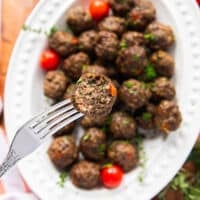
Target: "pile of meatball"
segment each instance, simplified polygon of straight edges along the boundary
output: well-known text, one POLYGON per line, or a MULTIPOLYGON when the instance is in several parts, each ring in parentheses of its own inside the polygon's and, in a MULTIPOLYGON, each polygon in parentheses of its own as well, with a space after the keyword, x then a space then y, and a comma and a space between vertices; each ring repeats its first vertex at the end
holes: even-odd
POLYGON ((81 76, 87 73, 94 74, 102 74, 111 80, 117 90, 117 97, 110 114, 106 116, 99 116, 91 117, 86 115, 77 123, 71 123, 55 134, 53 141, 49 148, 48 153, 51 160, 56 167, 60 170, 69 170, 72 183, 81 188, 90 189, 101 185, 100 174, 101 168, 104 164, 111 163, 117 164, 122 168, 124 172, 129 172, 135 168, 139 162, 139 158, 138 147, 132 142, 137 135, 141 135, 144 137, 152 137, 159 134, 168 135, 169 133, 178 129, 182 120, 181 114, 179 108, 174 99, 176 94, 175 87, 171 79, 174 74, 175 68, 174 58, 167 51, 175 44, 175 39, 173 31, 171 27, 160 22, 156 21, 156 11, 154 5, 148 0, 110 0, 109 3, 111 10, 109 15, 99 21, 93 20, 88 9, 80 6, 72 7, 67 13, 66 22, 67 26, 71 29, 72 33, 58 30, 49 38, 49 47, 60 55, 62 61, 58 69, 47 72, 44 82, 44 94, 56 102, 72 98, 77 84, 81 76), (72 132, 77 124, 84 128, 84 133, 78 145, 72 132))

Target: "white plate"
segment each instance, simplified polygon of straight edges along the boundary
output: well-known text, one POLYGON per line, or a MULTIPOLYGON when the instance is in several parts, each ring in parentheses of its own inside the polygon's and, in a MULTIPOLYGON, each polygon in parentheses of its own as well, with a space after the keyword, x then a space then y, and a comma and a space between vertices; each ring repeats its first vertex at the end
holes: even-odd
MULTIPOLYGON (((165 140, 161 138, 154 140, 149 140, 145 142, 145 149, 148 159, 144 181, 142 184, 138 182, 137 177, 140 169, 135 170, 125 176, 123 184, 118 188, 114 190, 100 189, 89 191, 80 190, 67 181, 64 189, 61 189, 56 183, 58 180, 58 173, 50 162, 46 153, 50 140, 37 151, 19 163, 19 167, 22 174, 31 189, 43 200, 58 200, 62 199, 75 200, 89 200, 94 199, 98 200, 102 199, 107 200, 113 199, 118 200, 148 200, 160 191, 170 180, 180 168, 191 150, 199 132, 200 116, 200 25, 200 17, 197 12, 194 2, 190 0, 153 0, 157 10, 159 20, 172 26, 176 35, 176 46, 171 53, 173 53, 176 60, 176 72, 175 81, 177 92, 177 100, 183 114, 183 123, 179 130, 173 133, 165 140)), ((12 139, 17 129, 21 125, 28 119, 43 108, 46 104, 43 96, 42 83, 44 74, 40 69, 38 65, 38 59, 41 52, 46 44, 46 40, 45 36, 26 32, 21 32, 14 50, 11 60, 8 72, 5 95, 5 116, 6 126, 9 138, 12 139)), ((72 5, 73 1, 65 0, 42 0, 34 10, 26 23, 32 27, 45 29, 47 30, 59 21, 60 27, 64 23, 62 19, 67 9, 72 5)), ((79 2, 88 2, 83 0, 79 2)), ((23 144, 26 145, 26 140, 23 144)))

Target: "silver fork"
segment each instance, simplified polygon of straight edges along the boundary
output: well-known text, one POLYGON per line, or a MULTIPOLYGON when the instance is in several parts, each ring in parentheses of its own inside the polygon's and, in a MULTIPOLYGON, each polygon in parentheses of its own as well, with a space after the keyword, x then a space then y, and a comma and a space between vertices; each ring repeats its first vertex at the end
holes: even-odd
POLYGON ((5 160, 0 167, 0 178, 13 166, 20 160, 31 153, 35 150, 44 142, 46 138, 52 135, 67 125, 83 116, 83 114, 76 110, 69 99, 61 102, 51 107, 46 111, 38 115, 27 122, 17 131, 11 144, 9 151, 5 160))

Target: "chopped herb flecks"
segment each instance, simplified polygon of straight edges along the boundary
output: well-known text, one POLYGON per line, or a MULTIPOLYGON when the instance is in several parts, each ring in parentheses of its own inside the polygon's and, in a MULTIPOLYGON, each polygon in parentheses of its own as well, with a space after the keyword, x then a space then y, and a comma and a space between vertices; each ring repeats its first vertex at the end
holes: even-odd
POLYGON ((134 54, 133 57, 133 58, 134 61, 138 61, 140 57, 139 56, 138 54, 134 54))
POLYGON ((83 140, 86 141, 90 138, 90 135, 88 134, 86 134, 83 136, 83 140))
POLYGON ((60 173, 59 177, 59 181, 57 183, 59 186, 63 188, 67 177, 68 175, 68 173, 67 172, 63 172, 61 173, 60 173))
POLYGON ((127 48, 127 43, 125 42, 121 42, 120 45, 120 49, 123 50, 127 48))
POLYGON ((133 83, 129 81, 125 81, 127 82, 124 82, 125 87, 129 88, 128 89, 132 88, 133 84, 133 83))
POLYGON ((106 145, 104 144, 100 144, 98 147, 98 151, 100 155, 104 155, 105 153, 106 145))
POLYGON ((157 75, 154 65, 150 63, 148 63, 148 64, 145 68, 145 75, 146 79, 150 81, 151 80, 157 77, 157 75))
POLYGON ((149 41, 154 41, 155 40, 155 36, 154 35, 149 33, 150 34, 146 34, 145 33, 144 38, 149 41))
POLYGON ((142 115, 142 119, 146 121, 150 120, 151 118, 152 120, 152 114, 148 112, 144 112, 142 115))

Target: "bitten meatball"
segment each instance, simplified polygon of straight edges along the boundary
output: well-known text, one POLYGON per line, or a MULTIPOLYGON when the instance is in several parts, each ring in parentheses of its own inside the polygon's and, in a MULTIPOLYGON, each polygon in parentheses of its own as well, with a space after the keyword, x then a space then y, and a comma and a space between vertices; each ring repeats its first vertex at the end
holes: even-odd
POLYGON ((165 76, 169 78, 171 78, 172 77, 174 73, 175 63, 174 58, 169 54, 168 53, 161 50, 160 50, 156 52, 151 55, 150 60, 153 65, 154 65, 157 72, 160 76, 165 76))
POLYGON ((90 31, 86 31, 81 34, 79 38, 79 49, 88 53, 93 53, 93 51, 97 41, 97 36, 98 36, 97 32, 93 30, 88 30, 90 31))
POLYGON ((123 18, 118 17, 114 16, 109 16, 105 18, 104 19, 104 20, 99 23, 98 28, 101 31, 108 31, 113 32, 120 36, 124 31, 125 33, 126 28, 125 23, 125 19, 123 18))
POLYGON ((78 6, 70 9, 67 14, 67 24, 75 34, 78 34, 84 31, 92 28, 94 23, 93 24, 93 20, 89 12, 84 8, 80 6, 78 6))
POLYGON ((109 60, 111 61, 115 59, 117 55, 119 47, 119 41, 117 35, 114 33, 106 31, 100 31, 98 35, 97 43, 95 47, 95 52, 97 56, 101 59, 105 60, 109 60))
POLYGON ((169 134, 170 131, 174 131, 178 129, 182 121, 182 117, 178 106, 175 102, 171 101, 163 100, 158 106, 156 109, 155 121, 157 129, 162 132, 166 134, 169 134))
POLYGON ((85 64, 86 65, 90 64, 90 59, 87 54, 83 53, 84 52, 79 52, 79 53, 71 55, 71 56, 65 59, 62 67, 63 69, 69 77, 70 77, 74 80, 76 80, 81 77, 82 72, 82 68, 85 64))
POLYGON ((67 125, 56 133, 57 134, 54 134, 55 137, 68 134, 71 133, 72 133, 73 130, 75 126, 75 123, 73 122, 67 125))
POLYGON ((176 93, 174 84, 169 80, 166 78, 163 77, 156 79, 153 84, 152 91, 152 99, 157 100, 155 101, 164 100, 172 100, 175 96, 176 93))
POLYGON ((48 154, 51 160, 55 165, 57 167, 61 169, 63 169, 70 165, 77 159, 78 155, 78 153, 76 145, 73 137, 63 136, 62 136, 54 139, 50 147, 49 146, 48 154))
POLYGON ((110 113, 115 102, 116 101, 117 91, 111 80, 105 76, 101 74, 84 73, 81 77, 77 82, 75 91, 73 97, 73 101, 76 108, 87 116, 91 118, 100 118, 106 116, 110 113))
POLYGON ((84 157, 90 160, 98 161, 104 159, 106 151, 106 136, 104 132, 100 129, 96 128, 91 128, 87 130, 86 130, 85 134, 82 137, 80 143, 80 151, 83 153, 84 157))
POLYGON ((146 53, 144 47, 136 46, 132 46, 128 48, 125 48, 127 49, 121 51, 118 56, 116 61, 119 72, 123 75, 129 77, 137 76, 141 74, 144 70, 144 69, 147 64, 147 60, 146 53))
POLYGON ((71 168, 70 173, 70 178, 73 184, 78 187, 86 189, 90 189, 94 188, 98 186, 100 182, 100 166, 97 164, 91 162, 85 161, 80 161, 71 168))
POLYGON ((122 37, 120 45, 121 49, 127 48, 128 47, 138 45, 136 46, 141 46, 145 45, 145 41, 144 36, 142 33, 134 31, 130 31, 125 33, 122 35, 122 37))
POLYGON ((119 94, 119 98, 130 108, 134 111, 139 108, 140 108, 146 104, 147 104, 151 96, 151 92, 149 88, 143 83, 133 79, 130 79, 130 80, 123 82, 122 86, 120 87, 119 94))
POLYGON ((106 68, 102 66, 98 65, 85 65, 84 67, 83 65, 82 73, 94 73, 99 74, 108 75, 108 72, 106 68))
POLYGON ((56 99, 60 98, 64 93, 64 92, 69 81, 68 79, 62 71, 58 70, 56 71, 51 71, 47 72, 47 73, 44 80, 44 93, 47 97, 51 98, 56 99))
POLYGON ((163 24, 159 22, 152 22, 147 28, 144 36, 147 42, 147 45, 151 48, 155 50, 163 50, 167 49, 173 45, 175 40, 173 31, 172 31, 171 27, 163 24))
POLYGON ((122 0, 109 0, 110 5, 114 13, 115 14, 121 16, 125 16, 130 9, 135 5, 135 1, 137 0, 124 0, 126 1, 122 0))
POLYGON ((117 112, 113 114, 111 119, 110 128, 109 128, 111 132, 112 133, 114 138, 119 139, 129 139, 133 138, 136 133, 136 124, 134 119, 128 114, 124 112, 117 112))
POLYGON ((156 16, 156 11, 154 5, 148 0, 141 0, 136 3, 136 7, 135 7, 130 11, 128 15, 128 19, 127 22, 129 27, 135 30, 144 30, 148 24, 154 20, 156 16))
POLYGON ((74 91, 76 85, 72 83, 67 87, 67 88, 64 94, 63 99, 72 99, 72 98, 74 91))
POLYGON ((84 116, 81 120, 81 125, 85 128, 93 127, 95 126, 100 127, 98 126, 103 126, 105 122, 107 117, 97 118, 91 118, 84 116))
POLYGON ((126 141, 116 141, 112 143, 108 151, 108 156, 111 161, 117 164, 122 167, 125 172, 128 172, 135 168, 138 162, 138 152, 136 148, 131 144, 126 141))
POLYGON ((78 42, 77 38, 76 38, 72 35, 70 33, 61 31, 57 31, 56 34, 55 32, 51 38, 50 36, 49 43, 50 48, 54 50, 59 54, 64 57, 69 55, 75 52, 76 52, 78 46, 78 42))

